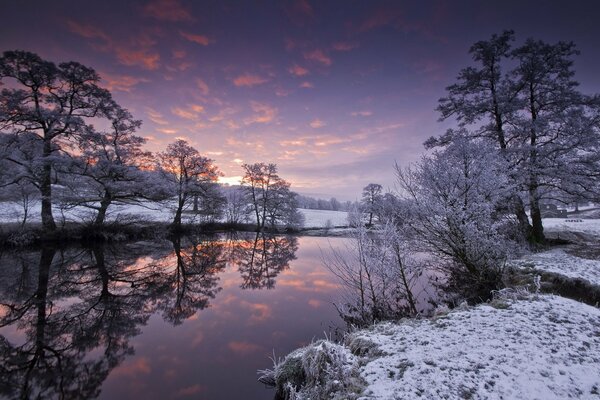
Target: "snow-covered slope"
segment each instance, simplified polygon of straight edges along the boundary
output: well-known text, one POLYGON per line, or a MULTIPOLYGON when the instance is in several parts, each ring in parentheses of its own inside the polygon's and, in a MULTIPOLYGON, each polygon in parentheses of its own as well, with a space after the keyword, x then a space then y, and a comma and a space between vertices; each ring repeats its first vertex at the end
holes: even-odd
POLYGON ((514 265, 524 267, 532 267, 537 270, 545 271, 563 275, 570 278, 580 278, 585 280, 594 285, 600 286, 600 260, 593 260, 578 257, 567 253, 561 249, 551 249, 553 250, 528 255, 512 262, 514 265))
POLYGON ((445 316, 434 320, 414 320, 401 324, 385 323, 356 335, 374 343, 384 354, 361 367, 361 375, 368 381, 364 399, 531 399, 600 398, 600 310, 571 300, 555 296, 543 295, 528 300, 508 301, 495 308, 489 305, 481 305, 469 310, 452 312, 445 316))

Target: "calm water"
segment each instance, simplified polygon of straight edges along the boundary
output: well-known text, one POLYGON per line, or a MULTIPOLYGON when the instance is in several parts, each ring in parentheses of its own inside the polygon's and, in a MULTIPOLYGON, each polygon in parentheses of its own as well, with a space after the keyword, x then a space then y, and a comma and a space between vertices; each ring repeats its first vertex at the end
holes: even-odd
POLYGON ((315 338, 321 338, 335 326, 344 327, 331 303, 338 299, 339 288, 334 277, 321 263, 320 247, 343 246, 346 239, 328 238, 262 237, 252 234, 198 239, 183 238, 177 241, 151 242, 73 250, 46 249, 34 252, 6 253, 0 255, 0 398, 40 398, 163 399, 272 399, 274 392, 256 382, 256 370, 271 366, 270 356, 282 356, 315 338))

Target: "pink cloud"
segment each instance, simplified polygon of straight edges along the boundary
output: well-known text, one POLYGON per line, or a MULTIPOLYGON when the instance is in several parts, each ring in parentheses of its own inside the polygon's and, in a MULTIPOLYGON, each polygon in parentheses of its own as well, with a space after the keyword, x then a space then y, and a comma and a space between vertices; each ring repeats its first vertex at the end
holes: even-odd
POLYGON ((317 129, 326 126, 326 123, 323 121, 317 118, 310 122, 309 124, 311 127, 317 129))
POLYGON ((367 117, 372 115, 373 113, 372 111, 364 110, 360 111, 351 112, 351 116, 360 116, 367 117))
POLYGON ((263 84, 269 81, 268 79, 257 75, 247 73, 239 76, 233 79, 234 85, 238 87, 250 87, 263 84))
POLYGON ((181 118, 191 120, 198 120, 199 114, 204 112, 204 107, 200 105, 194 104, 190 104, 186 108, 178 107, 171 108, 171 112, 175 115, 181 118))
POLYGON ((205 96, 209 94, 210 91, 208 86, 205 81, 199 78, 196 79, 196 84, 201 93, 205 96))
POLYGON ((202 386, 198 384, 180 389, 175 393, 175 397, 179 398, 180 397, 187 397, 196 395, 206 390, 203 386, 202 386))
POLYGON ((102 73, 101 76, 104 87, 111 91, 119 91, 126 92, 130 93, 139 83, 148 82, 148 80, 144 78, 135 77, 126 75, 110 75, 106 73, 102 73))
POLYGON ((119 62, 128 66, 139 66, 145 69, 151 70, 155 70, 159 67, 160 55, 157 53, 147 49, 131 49, 120 47, 116 49, 116 56, 119 62))
POLYGON ((155 19, 173 22, 184 21, 193 21, 194 19, 190 12, 183 7, 178 0, 153 0, 144 7, 144 14, 155 19))
POLYGON ((82 37, 90 39, 102 39, 106 41, 110 41, 110 37, 100 29, 90 25, 85 25, 71 20, 67 21, 67 26, 70 31, 82 37))
POLYGON ((304 76, 309 74, 309 70, 296 64, 293 65, 293 66, 288 69, 288 72, 293 75, 297 77, 299 77, 304 76))
POLYGON ((161 113, 157 112, 157 111, 150 108, 146 109, 146 113, 151 121, 159 125, 167 125, 168 123, 164 118, 161 113))
POLYGON ((203 35, 187 33, 182 31, 179 31, 180 35, 189 41, 205 46, 207 46, 212 42, 207 36, 203 35))
POLYGON ((317 49, 312 51, 304 53, 304 59, 320 63, 326 66, 330 66, 332 64, 332 60, 329 56, 325 54, 325 52, 319 49, 317 49))
POLYGON ((244 123, 247 125, 255 123, 269 123, 273 121, 277 115, 278 111, 277 108, 272 107, 266 104, 253 101, 251 103, 251 107, 255 114, 252 116, 244 120, 244 123))
POLYGON ((314 84, 310 82, 306 81, 304 82, 303 82, 298 86, 301 88, 314 88, 314 84))
POLYGON ((332 45, 333 50, 338 51, 349 51, 351 50, 359 47, 359 43, 355 42, 337 42, 332 45))

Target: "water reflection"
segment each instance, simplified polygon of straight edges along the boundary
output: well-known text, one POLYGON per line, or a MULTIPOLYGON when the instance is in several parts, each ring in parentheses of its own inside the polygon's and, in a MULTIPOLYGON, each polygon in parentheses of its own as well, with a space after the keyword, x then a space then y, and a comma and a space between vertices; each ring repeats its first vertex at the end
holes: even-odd
MULTIPOLYGON (((226 351, 241 357, 261 352, 257 365, 265 365, 264 354, 275 346, 276 328, 264 322, 273 318, 273 301, 261 302, 239 292, 245 289, 275 289, 277 276, 286 271, 293 277, 289 264, 295 260, 299 245, 296 237, 256 235, 246 236, 240 234, 226 237, 181 237, 168 241, 68 250, 45 248, 40 251, 2 254, 0 264, 0 396, 7 398, 94 398, 107 395, 123 392, 115 386, 101 387, 113 370, 125 371, 124 359, 134 359, 138 368, 150 375, 152 371, 149 361, 134 356, 134 349, 144 351, 145 338, 166 328, 147 328, 157 316, 174 328, 199 317, 198 311, 210 306, 224 286, 228 288, 210 316, 213 325, 228 318, 228 312, 223 310, 229 302, 236 302, 239 313, 246 313, 246 318, 239 318, 238 325, 253 324, 252 333, 265 329, 269 332, 263 345, 245 339, 227 340, 226 351), (229 284, 237 279, 236 291, 229 284)), ((227 389, 190 385, 183 388, 183 393, 198 397, 202 392, 210 399, 220 392, 226 398, 227 389)), ((149 398, 174 397, 174 393, 165 396, 158 391, 152 392, 153 382, 149 380, 135 390, 149 398)), ((203 340, 202 327, 191 323, 196 331, 188 346, 195 346, 203 340)), ((202 365, 199 356, 211 356, 209 348, 203 353, 192 355, 188 363, 202 365)), ((293 293, 286 291, 287 301, 298 302, 299 298, 288 298, 293 293)), ((247 371, 254 387, 254 368, 247 371)), ((323 300, 313 299, 307 303, 312 307, 323 300)), ((229 324, 227 330, 235 332, 236 327, 229 324)), ((173 374, 164 370, 165 378, 173 374)), ((115 373, 113 381, 118 380, 119 374, 115 373)), ((299 344, 289 343, 290 349, 299 344)))

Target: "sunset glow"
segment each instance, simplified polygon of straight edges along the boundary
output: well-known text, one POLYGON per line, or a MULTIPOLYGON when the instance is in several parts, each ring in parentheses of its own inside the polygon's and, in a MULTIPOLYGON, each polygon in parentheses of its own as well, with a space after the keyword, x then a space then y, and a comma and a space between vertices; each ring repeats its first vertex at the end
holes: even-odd
POLYGON ((594 11, 546 1, 543 9, 518 2, 503 2, 497 9, 476 1, 453 3, 434 1, 407 4, 398 2, 320 2, 305 0, 278 2, 200 2, 180 0, 142 0, 127 2, 78 2, 65 0, 54 2, 24 1, 3 3, 1 50, 21 49, 38 53, 43 58, 57 62, 74 60, 96 69, 119 103, 144 122, 140 133, 148 139, 148 150, 160 151, 177 138, 185 138, 224 172, 221 182, 236 184, 242 174, 241 163, 277 162, 281 175, 291 182, 294 190, 319 197, 355 200, 364 185, 375 181, 390 189, 394 187, 394 162, 404 165, 419 158, 425 138, 442 133, 451 123, 439 123, 435 108, 447 85, 452 83, 459 69, 470 62, 467 49, 474 40, 505 29, 514 29, 520 37, 534 36, 547 41, 574 40, 582 53, 576 66, 584 93, 600 91, 595 40, 599 34, 594 11))

